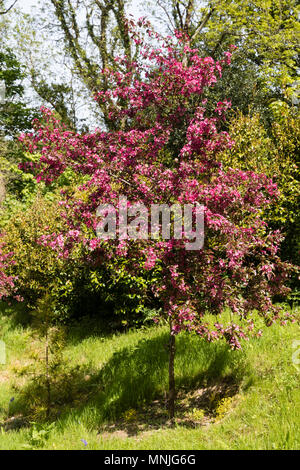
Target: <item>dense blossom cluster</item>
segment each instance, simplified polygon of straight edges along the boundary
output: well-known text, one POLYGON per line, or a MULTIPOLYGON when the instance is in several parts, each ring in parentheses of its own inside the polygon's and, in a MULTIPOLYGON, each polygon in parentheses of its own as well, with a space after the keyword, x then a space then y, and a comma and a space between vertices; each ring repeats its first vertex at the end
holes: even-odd
MULTIPOLYGON (((63 216, 68 221, 69 229, 66 233, 46 235, 40 241, 58 250, 60 256, 68 257, 73 247, 80 243, 88 249, 87 259, 94 263, 105 263, 118 256, 127 269, 135 273, 151 270, 157 270, 156 282, 152 286, 153 294, 159 297, 164 305, 163 314, 169 320, 174 334, 184 329, 195 331, 210 341, 223 337, 234 348, 240 348, 240 340, 253 330, 252 323, 246 322, 245 332, 234 321, 224 326, 216 322, 213 327, 202 321, 206 313, 220 314, 225 306, 244 319, 255 308, 270 324, 282 314, 272 304, 272 296, 288 292, 283 283, 292 267, 280 260, 277 251, 282 238, 279 232, 270 233, 260 217, 261 209, 276 199, 277 193, 276 185, 264 175, 231 169, 225 173, 218 158, 218 153, 232 144, 230 137, 222 128, 222 122, 230 103, 225 100, 216 104, 211 111, 203 94, 205 89, 214 85, 222 74, 222 68, 230 63, 231 52, 227 52, 223 61, 214 61, 211 57, 202 58, 183 37, 176 46, 169 37, 164 42, 156 35, 160 48, 151 48, 134 29, 131 33, 140 49, 139 57, 130 63, 126 57, 116 60, 127 64, 127 72, 103 70, 107 77, 107 89, 97 95, 96 100, 106 101, 114 128, 81 135, 66 129, 49 110, 43 109, 44 121, 35 123, 35 133, 20 136, 29 151, 42 155, 38 162, 26 164, 30 171, 36 171, 38 179, 50 183, 69 168, 83 176, 81 186, 74 192, 65 192, 61 203, 63 216), (185 251, 185 239, 134 240, 130 239, 100 240, 94 235, 97 224, 96 210, 99 204, 109 203, 117 207, 120 194, 127 197, 129 206, 138 202, 148 207, 152 204, 179 204, 198 203, 204 206, 205 220, 205 244, 202 250, 185 251)), ((153 31, 148 27, 148 36, 153 37, 153 31)))

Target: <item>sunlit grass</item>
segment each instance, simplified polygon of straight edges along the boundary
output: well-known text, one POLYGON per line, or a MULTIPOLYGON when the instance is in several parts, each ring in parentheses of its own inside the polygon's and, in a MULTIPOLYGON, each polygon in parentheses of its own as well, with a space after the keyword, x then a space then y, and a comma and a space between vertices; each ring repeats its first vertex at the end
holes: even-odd
MULTIPOLYGON (((293 341, 300 339, 298 324, 290 324, 284 327, 277 325, 264 329, 262 338, 243 342, 243 351, 232 351, 222 343, 208 344, 194 335, 182 334, 177 338, 176 373, 176 384, 181 398, 191 390, 204 389, 225 383, 235 387, 231 407, 217 420, 212 419, 204 425, 200 423, 192 427, 180 422, 173 428, 164 425, 147 428, 147 421, 152 421, 151 410, 154 399, 164 405, 166 395, 168 375, 167 328, 157 326, 115 334, 106 334, 99 323, 87 322, 70 329, 63 359, 71 370, 80 364, 80 373, 74 375, 70 390, 75 394, 70 401, 58 405, 59 411, 54 427, 47 431, 47 437, 39 442, 39 447, 46 449, 191 449, 299 449, 299 397, 299 372, 292 361, 293 341), (137 410, 140 422, 144 420, 143 430, 138 429, 130 434, 117 425, 127 416, 136 416, 131 410, 137 410), (113 432, 104 431, 105 425, 116 424, 113 432)), ((22 400, 22 391, 31 385, 26 376, 20 378, 15 372, 16 363, 20 369, 28 362, 31 338, 29 328, 23 328, 6 316, 0 320, 2 338, 7 345, 7 364, 0 366, 0 418, 3 422, 26 413, 26 405, 22 400)), ((0 449, 35 448, 32 427, 28 426, 5 427, 0 430, 0 449)), ((42 426, 47 429, 48 424, 44 422, 42 426)))

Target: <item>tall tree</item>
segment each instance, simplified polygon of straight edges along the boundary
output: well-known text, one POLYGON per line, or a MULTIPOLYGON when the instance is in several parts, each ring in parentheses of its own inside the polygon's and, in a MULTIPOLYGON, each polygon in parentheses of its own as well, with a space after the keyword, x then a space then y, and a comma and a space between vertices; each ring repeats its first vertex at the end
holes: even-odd
POLYGON ((23 81, 25 77, 24 67, 20 64, 15 55, 10 49, 0 49, 0 79, 5 86, 3 100, 0 104, 0 131, 5 135, 13 137, 20 132, 26 130, 31 129, 31 124, 32 120, 36 115, 36 111, 28 106, 24 101, 24 90, 23 81))
POLYGON ((36 11, 34 15, 26 15, 22 12, 16 13, 14 43, 18 45, 18 57, 28 68, 32 87, 45 106, 51 106, 70 127, 80 129, 82 112, 77 110, 84 104, 90 106, 99 126, 99 116, 106 127, 113 128, 120 125, 109 118, 106 104, 97 104, 94 100, 94 94, 98 91, 107 89, 107 79, 102 70, 108 69, 124 71, 126 67, 126 63, 116 62, 116 58, 123 55, 132 58, 137 53, 138 47, 128 34, 128 22, 126 18, 126 10, 128 1, 124 0, 45 0, 36 11))
MULTIPOLYGON (((58 20, 59 30, 63 35, 67 53, 72 59, 75 66, 75 71, 92 95, 101 90, 106 91, 108 84, 106 74, 102 73, 105 69, 125 68, 119 63, 117 66, 115 59, 119 55, 125 54, 131 60, 133 52, 132 41, 129 34, 125 8, 128 2, 124 0, 92 0, 88 1, 68 0, 50 0, 56 20, 58 20)), ((109 128, 115 128, 117 124, 109 118, 106 104, 101 103, 100 107, 106 124, 109 128)))

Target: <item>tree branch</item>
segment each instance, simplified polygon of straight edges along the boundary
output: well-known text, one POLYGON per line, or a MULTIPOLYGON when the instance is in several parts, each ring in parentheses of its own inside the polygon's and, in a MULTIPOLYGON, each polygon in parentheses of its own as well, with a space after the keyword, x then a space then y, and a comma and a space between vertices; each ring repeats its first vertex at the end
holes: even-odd
POLYGON ((186 15, 184 24, 183 29, 185 32, 185 33, 189 34, 189 30, 191 23, 192 14, 194 9, 194 0, 189 0, 186 9, 186 15))
POLYGON ((11 6, 9 8, 4 11, 0 11, 0 15, 4 15, 8 13, 14 6, 17 2, 19 0, 15 0, 11 6))
POLYGON ((216 8, 211 8, 209 12, 208 12, 206 16, 196 29, 192 37, 191 38, 191 42, 193 42, 195 40, 197 36, 202 30, 206 25, 209 20, 215 9, 216 8))

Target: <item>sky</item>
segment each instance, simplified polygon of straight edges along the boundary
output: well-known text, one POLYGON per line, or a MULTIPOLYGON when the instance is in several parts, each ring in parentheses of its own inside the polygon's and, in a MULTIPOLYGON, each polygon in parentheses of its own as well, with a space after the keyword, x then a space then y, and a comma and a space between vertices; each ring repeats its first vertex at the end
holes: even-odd
MULTIPOLYGON (((30 10, 32 6, 36 5, 38 3, 37 0, 18 0, 16 6, 23 9, 25 12, 29 13, 30 10)), ((13 0, 5 0, 4 3, 7 8, 13 3, 13 0)))
MULTIPOLYGON (((18 0, 17 5, 21 8, 27 13, 29 13, 33 7, 38 5, 38 0, 18 0)), ((140 10, 139 5, 141 5, 141 0, 132 0, 132 5, 130 9, 132 14, 137 14, 138 16, 142 13, 138 10, 140 10)), ((9 0, 6 0, 6 4, 9 6, 10 5, 9 0)))
POLYGON ((17 5, 21 8, 28 13, 32 7, 33 6, 37 4, 37 0, 18 0, 17 5))

